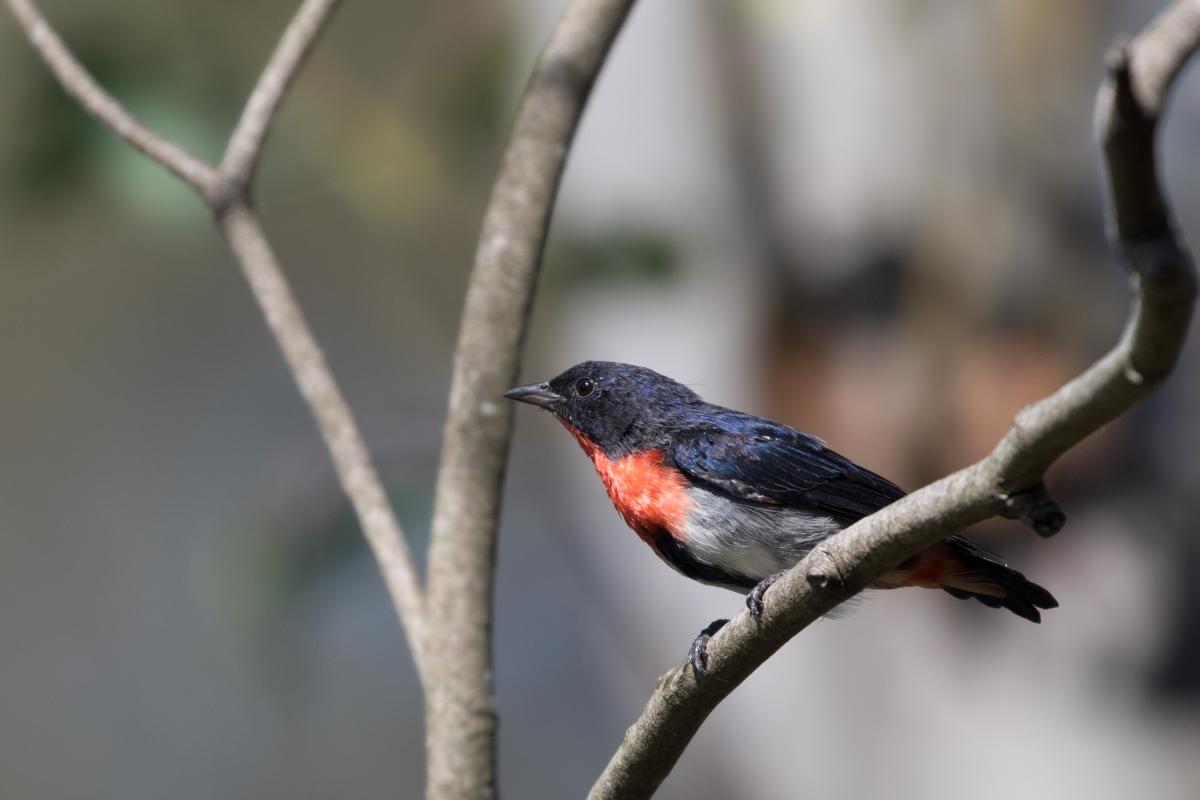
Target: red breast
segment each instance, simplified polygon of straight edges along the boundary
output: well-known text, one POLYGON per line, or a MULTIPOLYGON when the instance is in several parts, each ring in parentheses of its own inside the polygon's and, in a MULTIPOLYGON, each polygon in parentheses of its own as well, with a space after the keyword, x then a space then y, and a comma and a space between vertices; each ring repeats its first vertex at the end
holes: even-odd
POLYGON ((615 507, 628 524, 645 542, 654 546, 654 538, 664 530, 677 540, 683 540, 685 522, 694 504, 688 492, 686 478, 675 469, 664 463, 664 452, 660 449, 649 450, 615 459, 608 458, 600 447, 569 424, 563 422, 592 461, 615 507))

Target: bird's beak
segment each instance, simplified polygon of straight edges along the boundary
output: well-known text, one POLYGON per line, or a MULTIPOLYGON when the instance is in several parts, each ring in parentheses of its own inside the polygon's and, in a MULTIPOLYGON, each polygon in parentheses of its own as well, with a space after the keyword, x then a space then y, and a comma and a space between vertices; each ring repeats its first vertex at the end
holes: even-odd
POLYGON ((521 402, 544 408, 551 408, 563 402, 564 398, 550 389, 548 383, 539 383, 510 389, 504 393, 504 397, 521 402))

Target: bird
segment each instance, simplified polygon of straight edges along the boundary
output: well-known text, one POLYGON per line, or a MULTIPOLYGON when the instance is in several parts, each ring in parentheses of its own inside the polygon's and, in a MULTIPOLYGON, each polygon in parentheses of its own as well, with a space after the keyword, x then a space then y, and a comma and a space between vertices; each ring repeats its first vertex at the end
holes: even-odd
MULTIPOLYGON (((746 603, 755 620, 761 617, 765 595, 771 584, 822 541, 906 495, 898 485, 833 450, 820 438, 771 420, 708 403, 687 386, 647 368, 609 361, 584 361, 548 381, 512 388, 503 396, 547 410, 568 430, 593 464, 617 512, 661 560, 689 579, 746 594, 746 603)), ((958 599, 973 599, 1038 624, 1042 610, 1059 606, 1049 592, 1007 565, 1003 559, 962 535, 953 535, 907 559, 877 579, 871 588, 920 587, 943 590, 958 599)), ((707 641, 727 620, 715 620, 694 639, 687 658, 698 676, 707 670, 707 641)))

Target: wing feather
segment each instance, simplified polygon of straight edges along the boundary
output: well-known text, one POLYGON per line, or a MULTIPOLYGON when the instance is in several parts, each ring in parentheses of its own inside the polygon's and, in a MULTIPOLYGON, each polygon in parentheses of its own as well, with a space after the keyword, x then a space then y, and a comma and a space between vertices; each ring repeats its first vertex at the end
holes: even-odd
POLYGON ((705 425, 676 438, 671 454, 677 466, 696 483, 740 501, 764 505, 780 505, 829 516, 839 523, 847 525, 888 505, 906 494, 900 487, 828 448, 820 439, 780 424, 736 412, 723 410, 706 418, 705 425))

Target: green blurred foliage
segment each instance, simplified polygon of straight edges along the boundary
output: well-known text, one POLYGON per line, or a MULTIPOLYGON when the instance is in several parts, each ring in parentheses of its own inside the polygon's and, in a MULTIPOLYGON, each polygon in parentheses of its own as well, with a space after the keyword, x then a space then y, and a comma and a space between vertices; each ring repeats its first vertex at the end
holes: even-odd
POLYGON ((596 234, 564 233, 556 237, 547 255, 547 281, 557 287, 585 288, 596 284, 661 284, 677 279, 680 267, 679 256, 673 239, 666 231, 630 228, 615 228, 596 234))
POLYGON ((448 149, 453 151, 453 163, 472 169, 477 168, 479 156, 497 151, 507 125, 511 91, 511 77, 516 65, 515 34, 507 25, 496 30, 460 59, 449 64, 442 91, 438 93, 434 107, 434 114, 440 136, 448 149))

